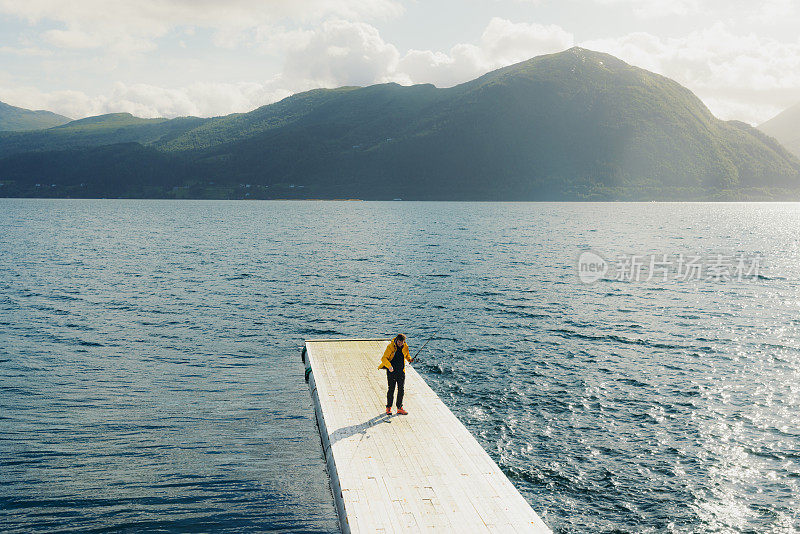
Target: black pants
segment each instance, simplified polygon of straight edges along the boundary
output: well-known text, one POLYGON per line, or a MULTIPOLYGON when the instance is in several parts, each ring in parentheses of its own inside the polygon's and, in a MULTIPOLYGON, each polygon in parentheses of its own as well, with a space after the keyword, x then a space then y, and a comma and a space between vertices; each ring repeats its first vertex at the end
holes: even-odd
POLYGON ((405 375, 404 371, 390 372, 387 369, 387 378, 388 386, 386 407, 389 408, 392 406, 394 397, 395 385, 397 386, 397 401, 396 405, 398 408, 402 407, 404 392, 404 387, 405 375))

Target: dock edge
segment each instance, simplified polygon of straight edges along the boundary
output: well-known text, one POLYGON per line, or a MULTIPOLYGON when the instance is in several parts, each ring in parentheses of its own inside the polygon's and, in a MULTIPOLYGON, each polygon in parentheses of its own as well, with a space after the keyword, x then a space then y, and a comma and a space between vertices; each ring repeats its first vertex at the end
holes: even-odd
MULTIPOLYGON (((323 450, 330 482, 330 487, 337 512, 339 527, 342 534, 352 534, 346 512, 337 470, 331 449, 331 444, 324 419, 310 360, 310 355, 306 343, 310 342, 333 341, 342 341, 338 339, 320 339, 318 340, 306 340, 301 351, 301 359, 305 366, 305 379, 308 384, 314 408, 317 427, 323 450)), ((372 340, 389 341, 389 338, 369 338, 372 340)))

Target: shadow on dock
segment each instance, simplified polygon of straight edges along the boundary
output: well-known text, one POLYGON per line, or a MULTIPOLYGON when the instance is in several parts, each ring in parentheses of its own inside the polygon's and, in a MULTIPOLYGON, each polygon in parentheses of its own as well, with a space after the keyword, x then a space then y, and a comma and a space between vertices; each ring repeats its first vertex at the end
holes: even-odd
POLYGON ((341 428, 336 430, 330 436, 330 441, 331 445, 341 440, 360 434, 366 435, 368 429, 383 423, 390 423, 392 416, 384 413, 382 413, 362 423, 341 428))

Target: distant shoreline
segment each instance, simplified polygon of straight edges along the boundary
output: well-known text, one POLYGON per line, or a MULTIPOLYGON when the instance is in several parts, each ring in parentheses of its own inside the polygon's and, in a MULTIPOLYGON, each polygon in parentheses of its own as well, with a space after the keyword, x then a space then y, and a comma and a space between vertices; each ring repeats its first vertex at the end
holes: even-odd
POLYGON ((640 199, 625 198, 613 199, 590 198, 580 199, 443 199, 436 198, 428 199, 420 199, 360 198, 231 198, 185 197, 181 198, 167 197, 99 197, 87 196, 83 197, 35 196, 0 196, 0 200, 137 200, 160 201, 224 201, 247 202, 389 202, 397 203, 402 202, 437 202, 460 203, 541 203, 634 203, 638 204, 645 203, 749 203, 753 202, 772 203, 800 203, 800 192, 795 192, 794 196, 782 198, 768 198, 761 196, 745 196, 738 198, 674 198, 640 199))

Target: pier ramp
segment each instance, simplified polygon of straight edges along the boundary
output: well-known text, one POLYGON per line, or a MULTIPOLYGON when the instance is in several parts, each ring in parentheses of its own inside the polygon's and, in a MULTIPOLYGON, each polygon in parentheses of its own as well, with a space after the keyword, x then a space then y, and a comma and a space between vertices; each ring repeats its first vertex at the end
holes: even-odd
POLYGON ((349 340, 311 340, 305 342, 303 356, 341 529, 343 533, 438 532, 481 533, 547 533, 551 531, 470 433, 411 366, 407 363, 404 407, 410 414, 405 416, 385 414, 386 373, 376 368, 390 339, 353 339, 349 340))

